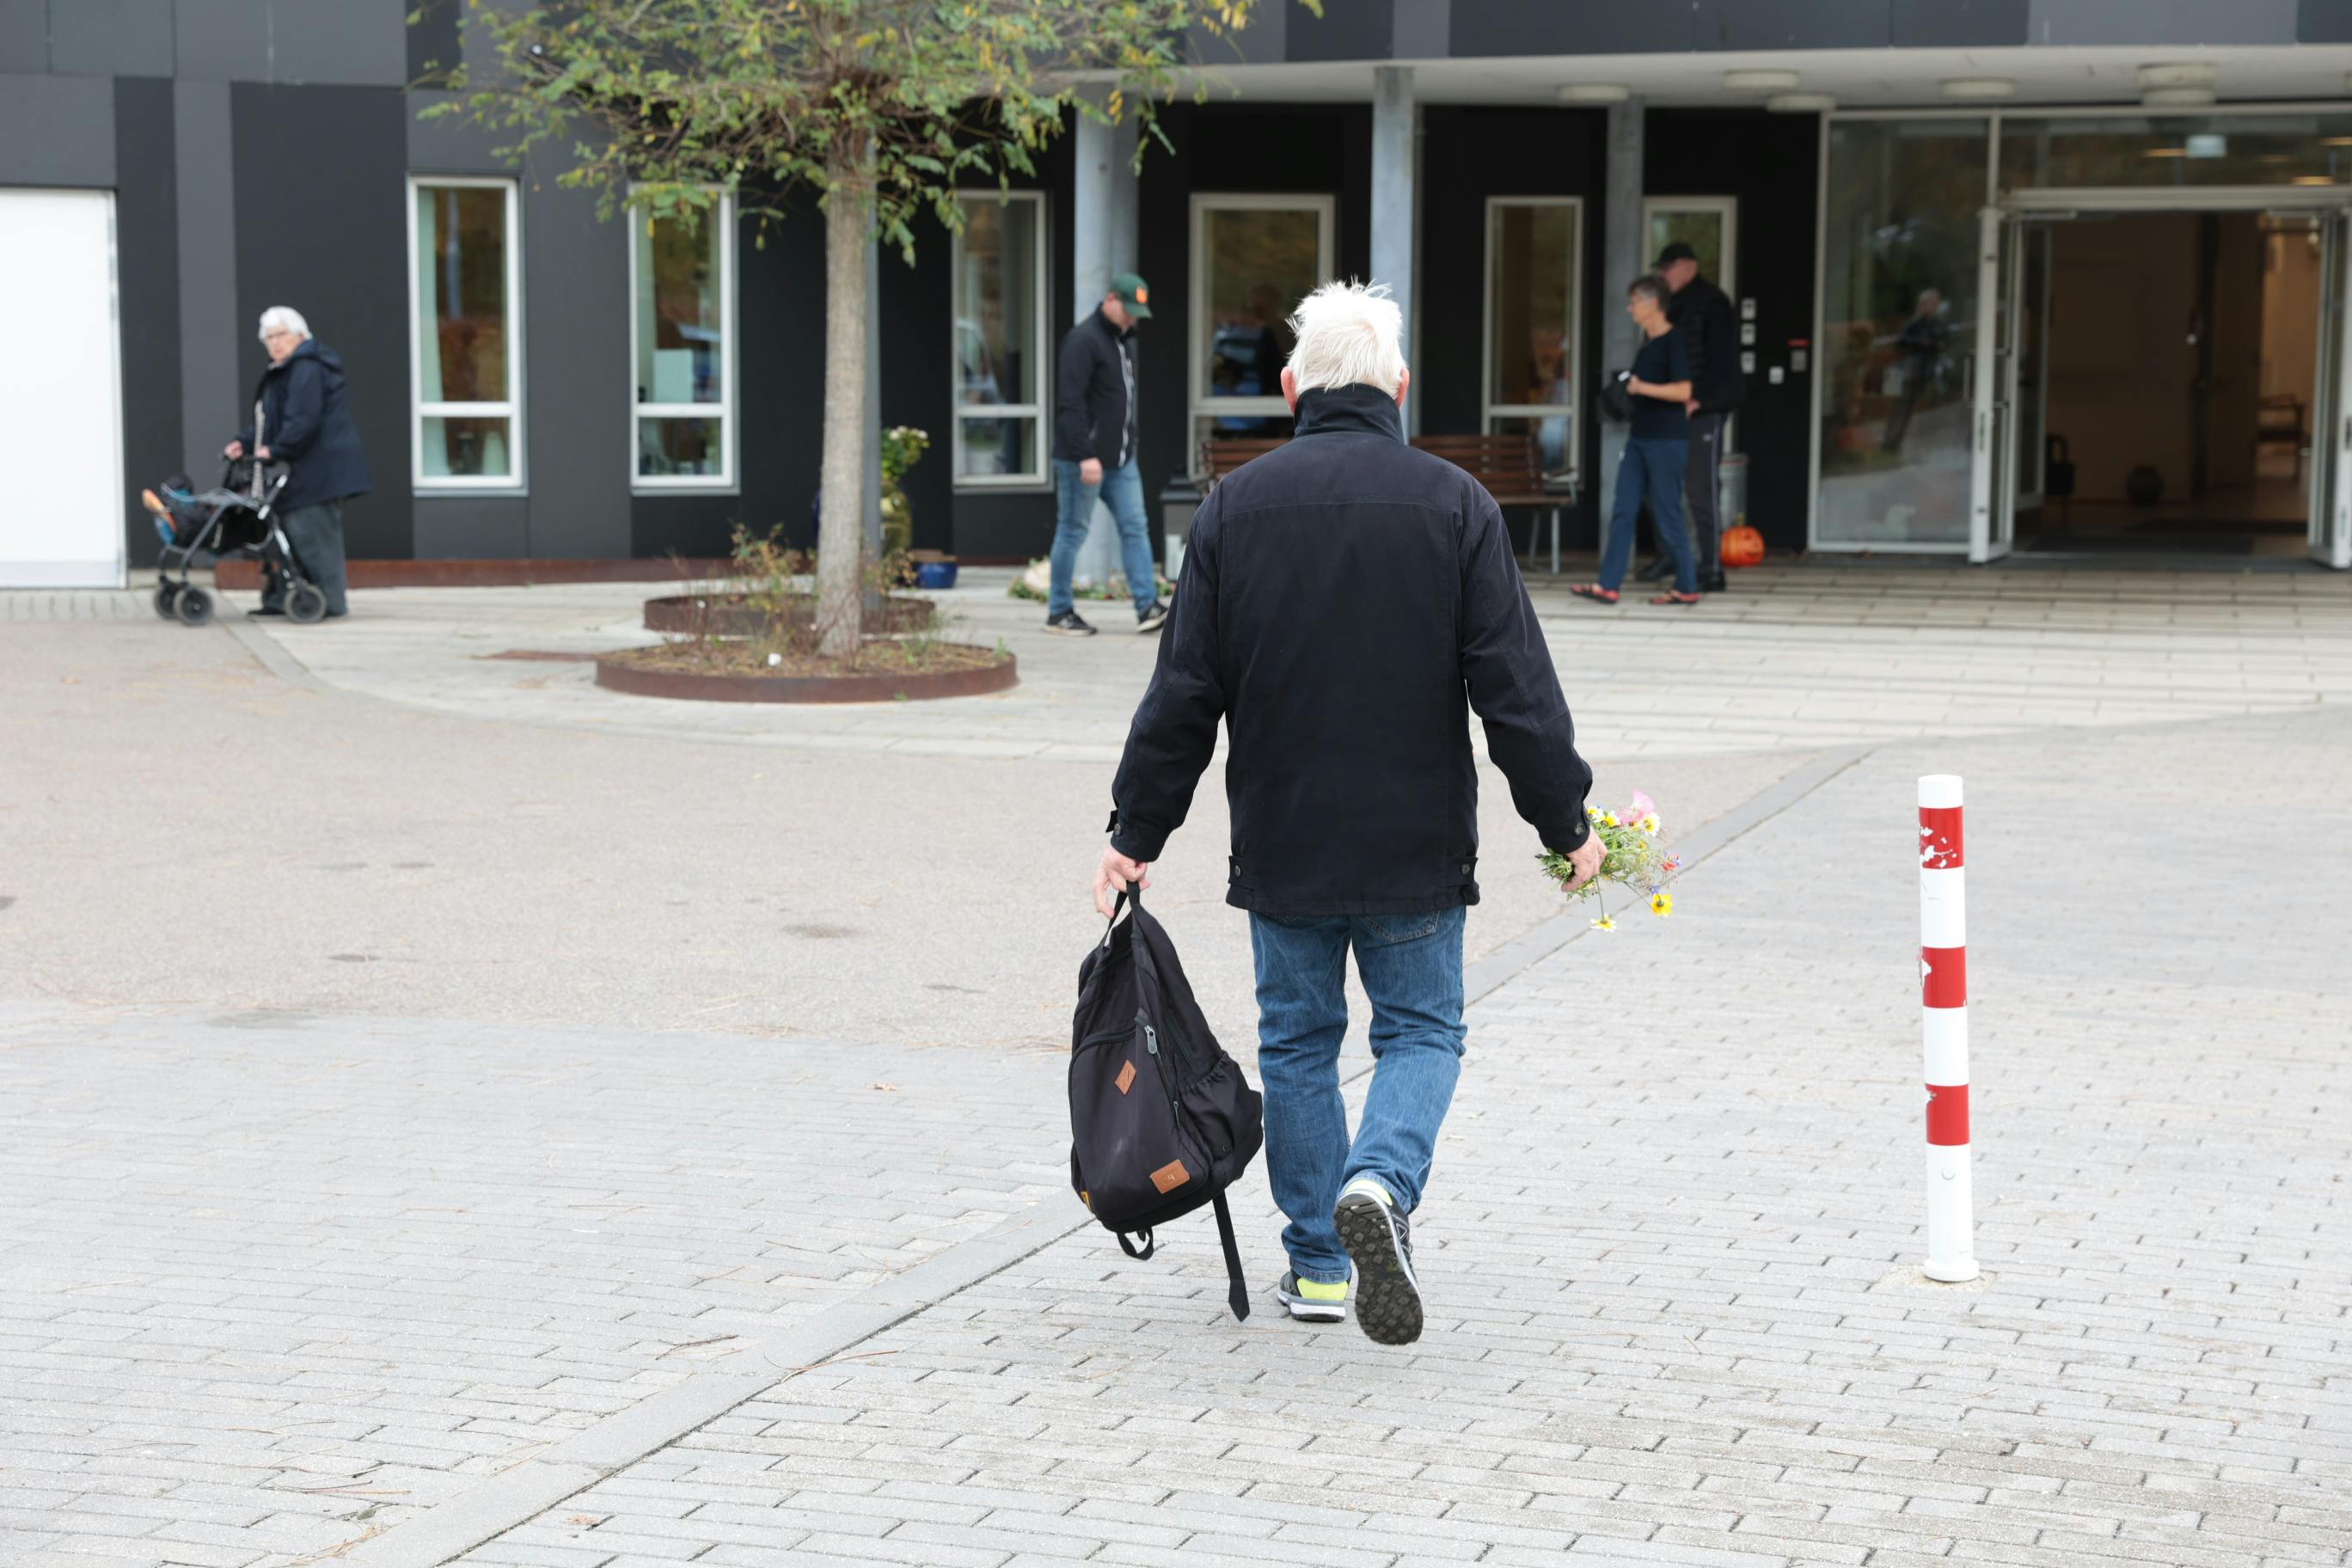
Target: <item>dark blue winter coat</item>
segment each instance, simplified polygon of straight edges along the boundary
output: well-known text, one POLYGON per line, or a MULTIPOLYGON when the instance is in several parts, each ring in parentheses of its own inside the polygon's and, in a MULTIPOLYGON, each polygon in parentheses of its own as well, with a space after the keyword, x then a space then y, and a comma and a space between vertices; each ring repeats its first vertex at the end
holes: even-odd
MULTIPOLYGON (((278 507, 289 510, 367 493, 372 488, 366 457, 349 415, 341 360, 334 351, 313 339, 305 339, 283 363, 273 364, 265 373, 255 395, 265 419, 258 444, 268 446, 273 458, 291 463, 291 478, 278 507)), ((257 444, 257 431, 249 425, 239 434, 249 453, 257 444)))

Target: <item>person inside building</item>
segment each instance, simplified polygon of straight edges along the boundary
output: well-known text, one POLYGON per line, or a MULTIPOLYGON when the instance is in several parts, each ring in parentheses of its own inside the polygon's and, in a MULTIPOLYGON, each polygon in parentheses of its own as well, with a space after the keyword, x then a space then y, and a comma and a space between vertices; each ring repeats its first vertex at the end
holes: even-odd
MULTIPOLYGON (((341 523, 341 502, 372 489, 367 460, 349 412, 342 363, 334 351, 311 337, 305 317, 290 307, 274 306, 262 313, 258 333, 271 361, 254 395, 259 419, 226 446, 225 455, 235 460, 249 451, 257 461, 288 463, 291 473, 277 504, 278 516, 302 572, 324 593, 330 618, 347 615, 347 576, 341 523)), ((261 616, 283 615, 284 584, 272 574, 265 584, 261 616)))
POLYGON ((1881 446, 1887 452, 1899 452, 1920 400, 1934 392, 1942 376, 1945 346, 1950 331, 1942 316, 1943 300, 1939 290, 1930 287, 1918 294, 1913 315, 1896 335, 1895 347, 1902 384, 1898 402, 1888 421, 1881 446))
POLYGON ((1646 500, 1655 520, 1658 536, 1675 560, 1675 586, 1650 600, 1654 605, 1686 605, 1700 601, 1691 543, 1682 523, 1681 495, 1688 457, 1689 407, 1694 393, 1686 339, 1672 326, 1665 309, 1672 290, 1664 279, 1652 272, 1634 280, 1628 289, 1628 310, 1643 339, 1622 384, 1632 405, 1629 433, 1618 473, 1599 581, 1570 585, 1574 595, 1614 605, 1631 562, 1641 509, 1646 500))
MULTIPOLYGON (((1702 274, 1696 251, 1687 242, 1674 241, 1661 250, 1656 269, 1673 289, 1668 317, 1687 342, 1694 386, 1686 409, 1690 431, 1684 490, 1688 528, 1695 548, 1700 590, 1722 593, 1726 585, 1720 555, 1719 460, 1727 422, 1742 399, 1745 385, 1735 314, 1727 295, 1702 274)), ((1674 572, 1675 555, 1664 550, 1642 574, 1643 582, 1659 581, 1674 572)))
POLYGON ((1159 598, 1138 457, 1137 378, 1133 333, 1136 322, 1150 318, 1148 285, 1139 275, 1117 274, 1099 308, 1066 334, 1059 355, 1053 458, 1057 496, 1057 522, 1051 551, 1047 629, 1067 636, 1093 636, 1097 630, 1075 610, 1074 572, 1097 500, 1107 503, 1121 538, 1124 568, 1139 632, 1158 631, 1170 612, 1159 598))

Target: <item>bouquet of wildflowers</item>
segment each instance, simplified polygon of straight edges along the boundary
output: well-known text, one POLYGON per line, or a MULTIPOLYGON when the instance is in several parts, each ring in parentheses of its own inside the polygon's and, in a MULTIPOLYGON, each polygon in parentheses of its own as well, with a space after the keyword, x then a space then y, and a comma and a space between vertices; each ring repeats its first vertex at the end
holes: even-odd
MULTIPOLYGON (((1625 807, 1616 810, 1588 806, 1593 834, 1606 847, 1600 873, 1570 897, 1599 899, 1601 913, 1591 922, 1597 930, 1614 931, 1617 921, 1608 913, 1604 889, 1613 882, 1646 901, 1653 913, 1664 919, 1673 912, 1674 895, 1666 889, 1680 868, 1679 858, 1667 853, 1661 839, 1662 826, 1654 802, 1644 792, 1635 791, 1625 807)), ((1548 878, 1564 884, 1576 874, 1568 856, 1548 851, 1538 858, 1548 878)))

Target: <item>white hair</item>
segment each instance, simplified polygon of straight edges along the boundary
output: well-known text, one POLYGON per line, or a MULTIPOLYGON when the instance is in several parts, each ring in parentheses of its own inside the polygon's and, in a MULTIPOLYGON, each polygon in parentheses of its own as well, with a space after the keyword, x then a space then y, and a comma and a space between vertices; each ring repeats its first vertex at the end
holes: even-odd
POLYGON ((290 307, 274 306, 266 310, 260 316, 257 335, 265 340, 274 331, 281 328, 289 330, 299 337, 307 339, 311 335, 306 321, 300 313, 290 307))
POLYGON ((1324 283, 1302 300, 1288 323, 1297 340, 1288 362, 1299 392, 1362 384, 1394 396, 1407 370, 1401 346, 1402 313, 1385 284, 1350 281, 1324 283))

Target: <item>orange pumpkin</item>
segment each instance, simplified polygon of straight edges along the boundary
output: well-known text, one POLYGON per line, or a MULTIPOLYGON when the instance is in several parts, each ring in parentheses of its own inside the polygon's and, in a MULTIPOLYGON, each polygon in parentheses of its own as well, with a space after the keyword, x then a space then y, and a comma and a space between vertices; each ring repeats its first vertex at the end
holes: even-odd
POLYGON ((1759 564, 1765 557, 1765 545, 1760 532, 1752 526, 1742 524, 1728 529, 1722 534, 1720 543, 1720 557, 1725 567, 1744 568, 1759 564))

